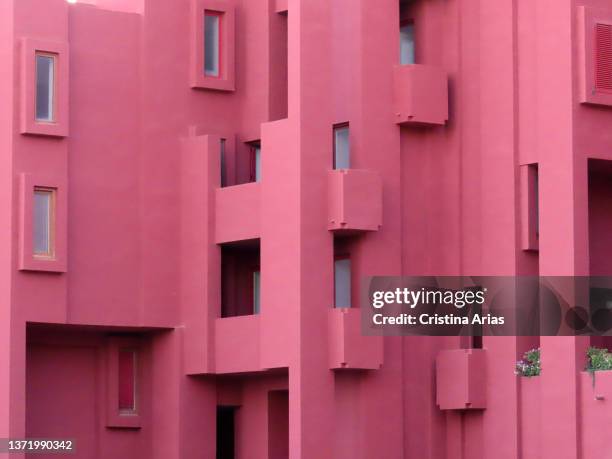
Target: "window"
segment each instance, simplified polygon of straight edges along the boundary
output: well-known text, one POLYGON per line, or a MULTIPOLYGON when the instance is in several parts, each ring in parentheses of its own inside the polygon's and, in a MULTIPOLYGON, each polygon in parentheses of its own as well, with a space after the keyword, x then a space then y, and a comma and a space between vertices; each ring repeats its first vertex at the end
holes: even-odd
POLYGON ((142 408, 150 403, 150 398, 143 388, 150 376, 144 356, 145 354, 140 337, 123 335, 124 336, 110 336, 106 348, 106 426, 114 428, 125 428, 130 429, 141 428, 141 416, 142 408))
POLYGON ((35 100, 36 106, 36 121, 49 122, 53 122, 55 117, 54 103, 55 71, 55 55, 42 53, 36 53, 36 96, 35 100))
POLYGON ((580 83, 580 103, 608 106, 612 106, 612 8, 596 8, 585 6, 578 6, 578 33, 577 40, 579 44, 578 54, 580 69, 579 79, 580 83))
POLYGON ((349 126, 348 124, 334 126, 334 169, 350 169, 350 149, 349 126))
POLYGON ((227 175, 226 152, 226 139, 220 139, 220 175, 221 173, 220 182, 220 187, 227 187, 227 175))
POLYGON ((33 229, 33 252, 35 257, 42 258, 54 258, 54 238, 55 190, 50 188, 46 188, 34 187, 33 210, 33 219, 32 223, 33 229))
POLYGON ((249 178, 250 182, 261 182, 261 145, 259 141, 250 143, 250 167, 249 178))
POLYGON ((415 54, 414 31, 414 23, 411 21, 403 21, 400 26, 400 65, 415 64, 415 54))
POLYGON ((118 409, 120 414, 134 414, 136 411, 136 374, 137 356, 135 350, 121 349, 118 354, 118 409))
POLYGON ((334 304, 336 308, 351 308, 351 262, 349 257, 338 257, 334 263, 334 284, 335 300, 334 304))
POLYGON ((539 177, 538 164, 534 164, 521 165, 521 232, 522 246, 523 250, 530 250, 537 251, 539 246, 539 177))
POLYGON ((19 182, 19 270, 63 273, 67 268, 66 256, 67 236, 66 232, 67 220, 66 194, 63 189, 66 184, 66 178, 60 176, 31 174, 20 174, 19 182))
POLYGON ((221 39, 222 13, 211 11, 205 11, 204 18, 204 72, 207 77, 221 77, 221 39))
POLYGON ((253 272, 253 311, 255 315, 260 313, 260 271, 259 269, 253 272))
POLYGON ((597 23, 595 27, 595 50, 596 54, 595 61, 595 85, 596 91, 606 93, 612 94, 612 24, 597 23))

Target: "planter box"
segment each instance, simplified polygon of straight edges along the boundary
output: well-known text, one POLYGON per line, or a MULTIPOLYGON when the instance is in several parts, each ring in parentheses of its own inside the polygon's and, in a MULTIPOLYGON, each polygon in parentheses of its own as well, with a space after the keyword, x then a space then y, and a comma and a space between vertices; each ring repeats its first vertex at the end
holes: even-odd
POLYGON ((436 384, 437 404, 441 410, 486 409, 486 351, 482 349, 452 349, 439 352, 436 362, 436 384))
POLYGON ((537 459, 541 457, 540 450, 540 444, 541 414, 540 410, 541 392, 541 377, 537 376, 533 377, 518 377, 520 382, 520 413, 521 451, 521 457, 524 459, 537 459))
POLYGON ((610 439, 609 435, 605 433, 607 429, 612 423, 612 371, 599 371, 594 373, 594 381, 591 373, 583 372, 580 376, 581 409, 582 417, 581 424, 589 427, 582 429, 582 445, 583 457, 588 458, 606 458, 610 453, 610 439))

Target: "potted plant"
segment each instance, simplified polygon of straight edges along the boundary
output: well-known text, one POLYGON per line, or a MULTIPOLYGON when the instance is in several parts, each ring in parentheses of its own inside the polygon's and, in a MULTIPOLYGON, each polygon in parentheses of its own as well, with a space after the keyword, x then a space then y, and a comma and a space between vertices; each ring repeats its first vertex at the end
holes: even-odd
POLYGON ((529 377, 539 376, 541 373, 541 352, 539 348, 535 348, 528 351, 524 353, 523 358, 516 363, 515 369, 515 373, 517 376, 526 377, 531 378, 529 377))

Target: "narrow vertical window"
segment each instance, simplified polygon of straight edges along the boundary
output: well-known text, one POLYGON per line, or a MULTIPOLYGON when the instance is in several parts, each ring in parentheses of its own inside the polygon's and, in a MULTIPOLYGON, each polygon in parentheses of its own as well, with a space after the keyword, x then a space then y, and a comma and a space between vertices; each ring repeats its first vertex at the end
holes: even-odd
POLYGON ((531 172, 532 176, 533 186, 532 198, 534 210, 534 224, 535 236, 537 242, 539 239, 539 235, 540 227, 539 223, 540 219, 539 200, 539 177, 538 164, 530 166, 533 172, 531 172))
POLYGON ((136 396, 135 392, 136 388, 136 352, 128 349, 120 349, 118 355, 118 409, 121 414, 133 414, 136 410, 136 396))
POLYGON ((539 216, 540 212, 539 205, 539 175, 538 164, 521 165, 521 232, 522 246, 523 250, 538 250, 539 244, 539 234, 540 230, 539 223, 539 216))
POLYGON ((414 31, 414 23, 411 21, 403 21, 400 26, 400 65, 415 64, 415 54, 414 31))
POLYGON ((250 177, 250 182, 261 182, 261 146, 259 142, 255 142, 251 144, 250 177))
POLYGON ((54 233, 53 229, 54 225, 55 190, 48 188, 37 188, 34 189, 33 210, 33 251, 35 257, 50 258, 54 256, 54 233))
POLYGON ((349 258, 341 258, 335 260, 334 267, 334 276, 335 304, 336 308, 351 308, 351 262, 349 258))
POLYGON ((253 314, 259 314, 260 312, 260 272, 261 271, 257 270, 253 272, 253 314))
POLYGON ((350 151, 349 128, 348 124, 334 126, 334 169, 350 169, 350 151))
POLYGON ((204 72, 206 76, 213 77, 220 77, 221 59, 221 40, 221 13, 209 11, 206 10, 204 20, 204 72))
POLYGON ((36 120, 44 122, 54 122, 54 92, 55 70, 55 55, 36 53, 36 95, 35 99, 36 109, 36 120))
POLYGON ((227 178, 226 151, 225 153, 226 147, 226 139, 220 139, 220 172, 221 176, 220 179, 220 183, 221 187, 227 186, 227 178))
POLYGON ((261 149, 260 145, 257 145, 254 150, 254 154, 255 158, 254 157, 255 169, 255 182, 260 182, 261 180, 261 149))

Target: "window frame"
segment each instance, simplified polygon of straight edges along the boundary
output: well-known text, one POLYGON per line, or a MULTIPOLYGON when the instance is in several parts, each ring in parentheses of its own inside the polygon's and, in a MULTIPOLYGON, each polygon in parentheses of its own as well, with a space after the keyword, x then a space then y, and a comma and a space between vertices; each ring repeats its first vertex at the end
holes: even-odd
POLYGON ((521 241, 522 249, 526 251, 539 251, 539 211, 539 167, 538 163, 528 163, 520 166, 521 198, 521 241))
POLYGON ((108 337, 106 348, 106 427, 136 429, 140 428, 142 423, 143 400, 143 378, 144 374, 143 367, 143 349, 140 341, 137 337, 115 336, 108 337), (121 352, 126 350, 134 352, 135 357, 134 376, 134 410, 121 410, 119 403, 119 393, 120 389, 119 379, 120 375, 119 362, 119 356, 121 352))
POLYGON ((55 123, 57 112, 56 108, 57 102, 57 86, 56 82, 58 54, 40 51, 35 51, 35 79, 36 83, 35 96, 35 121, 38 123, 55 123), (38 57, 46 57, 52 60, 51 84, 49 90, 50 95, 49 97, 50 113, 51 115, 49 119, 38 118, 38 104, 39 100, 38 87, 38 72, 39 68, 38 61, 38 57))
POLYGON ((212 74, 206 73, 206 35, 204 32, 203 39, 204 66, 203 70, 206 78, 222 78, 223 74, 223 32, 224 12, 206 9, 204 12, 204 31, 206 28, 206 16, 216 17, 218 21, 217 55, 217 74, 212 74))
POLYGON ((414 19, 409 18, 407 19, 400 20, 399 33, 400 52, 399 55, 400 59, 399 60, 400 65, 412 65, 417 63, 416 54, 416 28, 414 19), (401 49, 402 39, 401 41, 402 35, 402 29, 410 24, 412 27, 412 32, 413 44, 412 42, 413 50, 413 62, 409 63, 402 63, 401 59, 402 55, 401 49))
POLYGON ((64 273, 67 269, 67 216, 66 177, 43 176, 36 174, 20 174, 20 189, 19 194, 20 198, 19 237, 19 270, 64 273), (34 253, 34 196, 37 189, 54 190, 53 209, 53 220, 49 230, 53 235, 53 252, 52 256, 34 253))
POLYGON ((259 265, 253 267, 251 272, 252 280, 252 293, 253 315, 259 315, 261 312, 261 269, 259 265), (257 277, 258 284, 257 286, 255 281, 257 277))
POLYGON ((353 306, 353 297, 352 293, 353 285, 353 263, 350 254, 342 253, 334 255, 333 290, 334 296, 333 301, 333 305, 334 309, 351 309, 353 306), (337 279, 336 272, 336 263, 339 261, 349 260, 349 281, 348 290, 349 306, 338 306, 336 300, 337 300, 336 279, 337 279))
POLYGON ((32 244, 32 254, 35 259, 50 260, 54 260, 56 251, 55 247, 56 243, 55 239, 56 233, 56 214, 57 188, 39 186, 35 185, 33 189, 34 200, 32 208, 33 215, 32 220, 32 234, 33 240, 35 239, 34 235, 36 230, 36 219, 34 218, 35 204, 35 197, 37 193, 49 194, 48 225, 48 250, 43 253, 37 253, 34 240, 32 244))
POLYGON ((249 177, 250 183, 259 183, 262 177, 261 162, 261 143, 258 139, 257 141, 249 142, 249 177))
POLYGON ((21 49, 21 133, 27 135, 51 136, 56 137, 64 137, 68 135, 68 113, 69 105, 68 101, 69 81, 69 56, 68 43, 37 40, 29 38, 23 38, 20 43, 21 49), (48 56, 53 58, 53 86, 52 91, 53 97, 52 120, 38 119, 36 111, 37 99, 37 56, 48 56))
POLYGON ((596 84, 596 68, 597 64, 596 35, 596 28, 598 24, 607 25, 612 25, 612 8, 604 9, 585 6, 578 6, 578 20, 577 35, 579 44, 578 49, 580 100, 581 103, 607 106, 612 106, 612 93, 607 91, 598 90, 596 84))
POLYGON ((192 0, 191 22, 192 34, 190 84, 193 89, 204 89, 222 91, 235 91, 235 9, 233 0, 192 0), (205 71, 205 19, 207 15, 219 15, 219 76, 207 75, 205 71))
POLYGON ((334 124, 332 132, 333 150, 332 166, 333 170, 342 170, 351 169, 351 137, 350 122, 345 122, 334 124), (344 129, 348 129, 348 167, 344 168, 337 168, 337 132, 338 131, 344 129))

